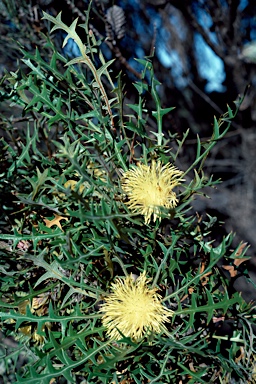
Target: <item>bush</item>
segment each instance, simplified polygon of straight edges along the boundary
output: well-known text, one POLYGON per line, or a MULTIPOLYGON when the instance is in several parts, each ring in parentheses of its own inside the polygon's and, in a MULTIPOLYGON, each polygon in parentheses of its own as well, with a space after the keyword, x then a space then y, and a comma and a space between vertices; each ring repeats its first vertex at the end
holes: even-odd
POLYGON ((1 162, 2 229, 1 240, 1 308, 2 332, 5 337, 13 336, 19 343, 4 356, 3 370, 8 377, 14 365, 17 383, 209 383, 249 382, 253 380, 254 365, 253 332, 255 318, 253 305, 245 302, 240 294, 233 289, 233 279, 241 273, 246 277, 246 247, 243 243, 232 250, 232 233, 217 243, 210 234, 218 219, 208 215, 204 218, 198 216, 190 206, 195 195, 204 193, 205 187, 213 187, 221 181, 205 177, 203 170, 204 161, 216 143, 225 136, 242 100, 218 120, 214 119, 212 138, 202 143, 198 137, 196 158, 188 169, 182 168, 181 155, 188 132, 181 138, 171 132, 162 132, 162 119, 174 108, 162 108, 158 94, 159 82, 155 79, 151 59, 138 60, 142 67, 141 79, 134 84, 138 100, 128 105, 123 104, 125 92, 121 74, 116 80, 111 78, 111 61, 105 61, 99 45, 86 22, 82 27, 89 37, 85 45, 77 33, 77 20, 69 27, 62 22, 60 13, 56 18, 44 13, 44 18, 53 24, 52 31, 59 30, 65 33, 64 43, 75 41, 81 55, 69 61, 54 45, 51 39, 45 35, 45 47, 31 54, 21 47, 27 69, 4 75, 1 81, 1 100, 11 102, 8 117, 2 117, 1 162), (150 94, 156 109, 149 111, 143 97, 150 94), (13 116, 13 105, 20 114, 19 118, 13 116), (156 130, 150 129, 153 120, 156 130))

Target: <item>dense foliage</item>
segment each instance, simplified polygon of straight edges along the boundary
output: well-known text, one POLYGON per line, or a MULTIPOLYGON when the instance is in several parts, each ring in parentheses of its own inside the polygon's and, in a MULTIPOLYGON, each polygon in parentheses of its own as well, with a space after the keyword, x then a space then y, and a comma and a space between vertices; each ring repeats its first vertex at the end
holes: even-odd
MULTIPOLYGON (((89 11, 85 23, 79 27, 75 19, 69 27, 62 21, 61 14, 55 17, 44 13, 44 20, 48 21, 54 33, 64 32, 63 45, 73 40, 79 49, 79 56, 70 60, 58 49, 48 35, 40 35, 45 43, 33 51, 20 47, 23 65, 15 72, 6 73, 1 80, 1 100, 9 106, 9 115, 2 116, 1 165, 0 191, 2 200, 0 258, 1 331, 5 337, 12 337, 18 342, 5 352, 2 347, 4 375, 14 382, 13 375, 15 371, 17 383, 208 383, 253 382, 255 361, 254 338, 255 309, 233 288, 233 280, 242 274, 249 281, 245 265, 247 248, 243 242, 234 248, 231 233, 216 242, 210 233, 218 223, 216 217, 198 215, 190 208, 195 195, 204 196, 208 187, 214 187, 220 181, 204 175, 204 164, 211 151, 225 136, 238 112, 243 99, 239 99, 218 119, 214 118, 211 137, 206 140, 197 139, 194 158, 188 166, 184 166, 181 156, 189 131, 180 136, 175 132, 163 133, 163 121, 167 114, 171 114, 173 107, 162 108, 159 95, 160 83, 155 79, 151 58, 137 59, 141 67, 140 78, 133 83, 135 98, 134 102, 124 104, 125 88, 121 74, 114 78, 111 70, 112 60, 107 61, 101 51, 101 44, 89 26, 89 11), (160 333, 148 332, 138 341, 123 334, 118 341, 110 339, 102 322, 101 307, 118 278, 133 274, 135 280, 144 271, 162 301, 162 305, 175 313, 160 333), (159 206, 154 220, 148 220, 128 207, 129 196, 125 193, 122 180, 127 171, 143 165, 153 164, 159 160, 163 166, 172 163, 181 170, 184 181, 176 187, 177 205, 171 208, 159 206), (80 31, 87 41, 80 40, 80 31), (147 99, 153 107, 149 110, 147 99)), ((134 302, 134 312, 139 311, 134 302)))

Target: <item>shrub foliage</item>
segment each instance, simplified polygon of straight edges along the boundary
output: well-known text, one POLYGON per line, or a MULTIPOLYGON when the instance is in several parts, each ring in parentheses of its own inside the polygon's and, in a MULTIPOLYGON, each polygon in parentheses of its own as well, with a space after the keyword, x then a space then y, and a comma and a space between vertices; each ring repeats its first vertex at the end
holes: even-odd
POLYGON ((238 110, 241 100, 218 120, 214 119, 211 139, 203 142, 198 138, 196 156, 187 170, 182 167, 182 152, 188 132, 181 138, 174 134, 162 131, 162 118, 174 108, 161 108, 158 92, 159 83, 155 78, 150 57, 138 61, 142 67, 141 80, 134 83, 138 99, 124 106, 125 88, 122 82, 122 75, 112 79, 111 68, 112 60, 106 61, 100 49, 101 42, 96 40, 87 23, 77 27, 77 19, 69 27, 62 22, 60 13, 56 18, 44 13, 44 18, 63 39, 63 46, 70 41, 77 45, 81 55, 68 61, 63 52, 58 52, 51 37, 44 36, 45 46, 32 52, 20 47, 27 69, 5 74, 1 80, 1 100, 9 105, 9 116, 2 116, 1 163, 0 187, 2 200, 0 260, 1 282, 1 330, 6 337, 12 336, 18 341, 17 346, 3 353, 6 375, 15 365, 16 383, 208 383, 249 382, 253 380, 254 360, 254 307, 245 302, 240 293, 233 290, 232 281, 240 273, 247 277, 244 265, 246 248, 244 243, 232 250, 232 233, 217 243, 211 236, 212 229, 216 224, 216 218, 208 215, 202 218, 193 211, 191 203, 197 194, 205 195, 205 187, 213 187, 220 181, 204 176, 203 168, 205 159, 216 143, 225 136, 238 110), (102 324, 100 308, 117 276, 140 275, 144 270, 166 307, 174 311, 174 315, 161 334, 147 333, 138 343, 123 334, 118 342, 109 339, 102 324), (176 190, 179 205, 172 209, 161 209, 161 217, 145 225, 143 215, 132 212, 127 205, 127 198, 121 186, 122 175, 139 162, 146 165, 153 161, 176 164, 184 173, 184 181, 176 190), (154 111, 149 111, 143 97, 150 94, 155 104, 154 111), (87 38, 85 43, 79 36, 79 28, 85 30, 87 38), (26 356, 23 365, 18 364, 20 355, 26 356), (153 120, 156 130, 150 129, 153 120))

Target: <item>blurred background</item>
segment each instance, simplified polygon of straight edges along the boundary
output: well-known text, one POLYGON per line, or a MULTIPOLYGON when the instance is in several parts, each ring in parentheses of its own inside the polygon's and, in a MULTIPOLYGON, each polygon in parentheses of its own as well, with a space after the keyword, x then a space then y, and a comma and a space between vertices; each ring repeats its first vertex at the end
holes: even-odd
MULTIPOLYGON (((256 121, 256 0, 172 0, 124 0, 120 1, 96 0, 90 1, 82 0, 50 1, 52 0, 28 1, 0 0, 0 75, 8 71, 16 71, 18 67, 26 68, 24 62, 17 62, 22 56, 17 46, 17 42, 27 50, 34 52, 35 48, 44 49, 46 44, 42 33, 47 34, 50 30, 49 23, 42 19, 42 10, 55 16, 62 10, 62 20, 69 25, 78 16, 80 25, 86 22, 84 11, 91 7, 89 30, 103 42, 101 48, 107 60, 116 58, 112 68, 114 78, 122 71, 125 88, 124 105, 135 102, 136 95, 133 83, 141 76, 142 66, 135 58, 142 59, 146 56, 152 58, 156 77, 161 83, 159 90, 163 107, 177 107, 164 118, 165 133, 177 134, 179 140, 189 128, 189 134, 178 164, 181 169, 186 169, 192 162, 195 156, 197 135, 208 140, 211 135, 214 115, 218 118, 227 110, 227 104, 235 110, 234 101, 247 91, 239 112, 226 138, 217 144, 205 164, 206 175, 214 174, 214 179, 222 178, 223 182, 217 188, 206 191, 210 198, 197 197, 194 202, 194 210, 201 215, 209 213, 225 223, 216 228, 216 239, 226 233, 232 231, 236 232, 236 243, 243 241, 251 244, 249 254, 254 255, 256 250, 256 161, 255 157, 256 139, 255 125, 256 121)), ((54 34, 55 42, 62 54, 71 58, 80 54, 71 40, 63 50, 61 46, 64 36, 60 33, 54 34)), ((15 108, 9 109, 7 104, 2 102, 0 109, 1 115, 15 114, 15 108)), ((148 130, 155 130, 155 121, 148 116, 148 130)), ((147 99, 147 107, 153 106, 152 99, 147 99)), ((81 34, 85 31, 81 27, 81 34)))

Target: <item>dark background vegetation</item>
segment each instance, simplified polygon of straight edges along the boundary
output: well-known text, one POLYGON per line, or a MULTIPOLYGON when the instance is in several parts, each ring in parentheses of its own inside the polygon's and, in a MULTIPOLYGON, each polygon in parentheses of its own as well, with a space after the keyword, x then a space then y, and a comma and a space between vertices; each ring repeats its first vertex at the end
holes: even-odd
MULTIPOLYGON (((121 70, 124 75, 125 95, 124 105, 135 101, 134 88, 132 84, 141 73, 141 66, 134 58, 152 57, 156 78, 163 84, 159 87, 163 107, 177 107, 165 117, 165 133, 177 134, 180 139, 189 127, 190 132, 177 165, 184 170, 194 160, 197 134, 208 139, 212 131, 213 116, 218 117, 227 110, 226 104, 234 107, 233 101, 249 87, 239 113, 226 138, 218 143, 205 165, 205 173, 224 180, 216 190, 207 191, 211 199, 197 197, 193 208, 203 216, 207 212, 225 222, 224 227, 218 226, 214 235, 221 238, 224 233, 232 231, 237 233, 236 239, 237 243, 243 240, 251 244, 249 254, 254 255, 256 248, 255 226, 256 222, 256 193, 255 153, 256 135, 255 129, 256 111, 255 87, 256 81, 256 55, 253 43, 256 38, 256 4, 254 0, 175 0, 171 1, 159 0, 125 0, 119 1, 93 0, 91 4, 91 16, 89 27, 96 37, 104 41, 107 35, 105 14, 114 3, 124 10, 126 19, 125 28, 125 36, 114 44, 110 38, 101 47, 107 59, 117 58, 112 68, 116 76, 121 70)), ((49 33, 49 25, 41 19, 43 10, 55 16, 62 10, 62 20, 69 24, 78 16, 81 23, 85 22, 84 10, 88 8, 90 2, 82 0, 50 1, 52 0, 28 1, 1 0, 0 5, 0 72, 17 70, 23 63, 17 60, 22 57, 17 47, 17 41, 28 50, 34 51, 37 45, 41 53, 45 48, 45 40, 41 33, 49 33)), ((71 57, 76 55, 76 47, 69 44, 62 53, 71 57)), ((6 103, 2 103, 0 112, 6 116, 10 115, 10 109, 6 103)), ((60 50, 63 38, 60 34, 54 37, 60 50)), ((154 131, 155 123, 149 116, 148 129, 154 131)), ((147 104, 149 111, 152 100, 148 97, 147 104)), ((11 114, 15 117, 15 108, 11 107, 11 114)))

